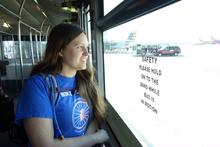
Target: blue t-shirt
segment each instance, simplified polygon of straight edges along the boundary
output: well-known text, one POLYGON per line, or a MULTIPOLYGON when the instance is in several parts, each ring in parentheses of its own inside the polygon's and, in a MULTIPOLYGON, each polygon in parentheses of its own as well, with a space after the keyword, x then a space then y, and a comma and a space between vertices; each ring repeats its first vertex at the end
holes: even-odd
MULTIPOLYGON (((69 137, 73 137, 80 136, 84 135, 87 129, 89 121, 90 113, 90 109, 85 99, 78 96, 72 96, 75 94, 71 91, 76 88, 76 81, 75 77, 65 77, 59 74, 55 76, 57 83, 59 92, 57 101, 55 105, 55 109, 57 121, 60 129, 64 137, 68 138, 69 137)), ((23 124, 23 119, 36 117, 39 118, 48 118, 53 119, 53 115, 52 108, 49 97, 49 90, 45 78, 40 75, 34 75, 27 80, 23 88, 17 104, 16 113, 16 121, 15 119, 16 124, 21 125, 23 124)), ((54 129, 54 136, 57 136, 59 130, 54 129)))

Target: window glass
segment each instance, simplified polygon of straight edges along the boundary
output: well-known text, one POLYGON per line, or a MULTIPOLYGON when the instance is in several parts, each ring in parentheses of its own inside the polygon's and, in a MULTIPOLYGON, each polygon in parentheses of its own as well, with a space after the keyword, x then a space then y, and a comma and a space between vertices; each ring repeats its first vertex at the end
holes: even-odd
POLYGON ((104 15, 106 15, 108 13, 123 1, 124 0, 104 0, 104 15))
POLYGON ((220 95, 219 91, 220 83, 220 56, 220 22, 217 18, 220 13, 219 4, 218 0, 205 1, 195 0, 184 0, 176 3, 114 28, 104 32, 104 41, 105 85, 106 97, 143 146, 152 147, 212 147, 220 146, 219 138, 220 134, 220 121, 219 117, 220 107, 220 95))
POLYGON ((3 41, 4 56, 2 57, 5 59, 10 59, 14 58, 15 54, 14 55, 13 44, 14 46, 13 41, 3 41))

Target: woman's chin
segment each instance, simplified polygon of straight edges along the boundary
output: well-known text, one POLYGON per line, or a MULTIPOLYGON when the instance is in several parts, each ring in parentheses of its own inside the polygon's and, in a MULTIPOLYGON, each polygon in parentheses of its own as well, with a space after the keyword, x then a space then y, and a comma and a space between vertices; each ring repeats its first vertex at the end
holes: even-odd
POLYGON ((82 66, 80 70, 86 70, 86 65, 84 66, 82 66))

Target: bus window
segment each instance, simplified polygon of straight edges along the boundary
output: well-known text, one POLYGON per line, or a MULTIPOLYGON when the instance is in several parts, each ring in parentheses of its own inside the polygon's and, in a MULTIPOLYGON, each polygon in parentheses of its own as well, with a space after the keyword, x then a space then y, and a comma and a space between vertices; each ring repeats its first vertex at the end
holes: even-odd
POLYGON ((124 0, 114 0, 108 1, 110 0, 104 0, 104 15, 105 15, 111 11, 113 9, 124 0))
POLYGON ((105 86, 105 96, 129 128, 132 131, 143 146, 160 147, 189 147, 220 146, 219 138, 220 134, 220 119, 218 119, 220 109, 219 105, 220 101, 220 95, 219 91, 220 83, 220 60, 219 56, 220 52, 220 23, 217 18, 220 13, 219 5, 217 0, 207 1, 191 0, 185 0, 156 11, 106 31, 103 33, 104 40, 105 86))

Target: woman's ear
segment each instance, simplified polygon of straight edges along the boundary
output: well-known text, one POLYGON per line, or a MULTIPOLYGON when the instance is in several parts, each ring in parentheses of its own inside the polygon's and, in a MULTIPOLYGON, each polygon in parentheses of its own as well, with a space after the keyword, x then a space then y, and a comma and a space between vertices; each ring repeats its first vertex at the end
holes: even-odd
POLYGON ((60 53, 59 51, 59 56, 62 57, 63 57, 63 50, 61 49, 60 53))

